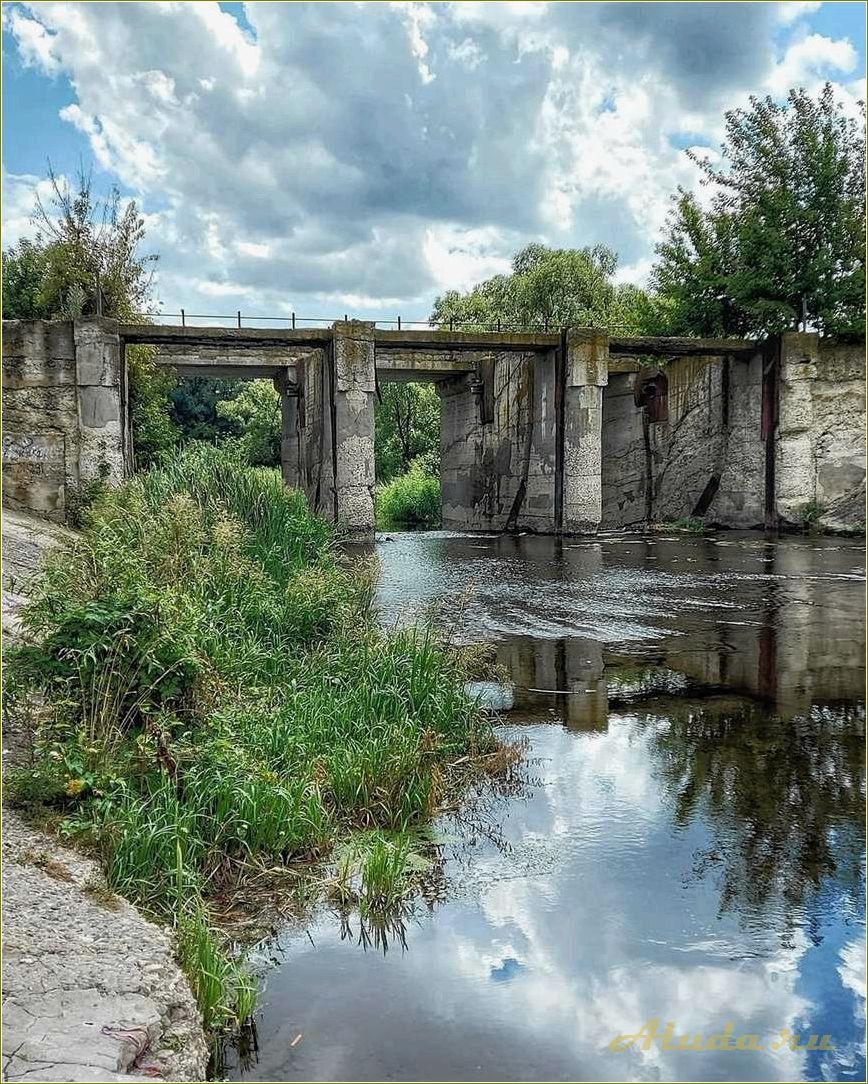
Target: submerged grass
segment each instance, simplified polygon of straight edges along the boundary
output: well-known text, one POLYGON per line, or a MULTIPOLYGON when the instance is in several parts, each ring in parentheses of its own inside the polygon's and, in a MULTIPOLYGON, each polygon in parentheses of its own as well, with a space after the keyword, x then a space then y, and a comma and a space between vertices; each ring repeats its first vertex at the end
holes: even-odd
POLYGON ((218 1029, 249 1014, 253 987, 208 921, 208 901, 253 871, 327 855, 335 845, 352 838, 353 899, 366 909, 385 908, 403 895, 417 857, 404 836, 441 801, 445 765, 492 750, 492 732, 463 688, 464 662, 427 627, 383 634, 370 616, 371 577, 340 564, 327 525, 309 513, 302 494, 285 489, 277 472, 243 465, 230 451, 198 445, 162 466, 102 494, 89 511, 83 536, 47 562, 23 619, 30 641, 6 653, 6 711, 27 713, 35 699, 43 705, 33 763, 9 777, 8 794, 14 799, 61 811, 64 832, 84 838, 101 853, 110 887, 176 927, 179 951, 209 1027, 218 1029))

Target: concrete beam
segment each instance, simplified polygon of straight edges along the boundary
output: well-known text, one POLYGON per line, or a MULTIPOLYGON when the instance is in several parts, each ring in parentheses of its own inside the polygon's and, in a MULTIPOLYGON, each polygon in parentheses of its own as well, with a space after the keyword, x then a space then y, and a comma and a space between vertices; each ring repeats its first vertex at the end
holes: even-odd
POLYGON ((302 329, 183 327, 153 324, 120 324, 118 330, 121 339, 126 343, 189 346, 205 345, 234 348, 242 347, 289 346, 316 348, 329 344, 332 339, 332 329, 302 329))
POLYGON ((478 351, 483 350, 499 352, 510 351, 526 353, 536 351, 545 352, 558 346, 561 337, 555 333, 501 332, 483 332, 449 331, 428 329, 422 330, 387 330, 375 328, 373 333, 377 350, 392 348, 400 349, 478 351))
POLYGON ((687 356, 752 355, 762 346, 759 340, 728 338, 715 339, 703 338, 648 336, 625 336, 617 335, 609 338, 609 353, 617 355, 668 357, 687 356))

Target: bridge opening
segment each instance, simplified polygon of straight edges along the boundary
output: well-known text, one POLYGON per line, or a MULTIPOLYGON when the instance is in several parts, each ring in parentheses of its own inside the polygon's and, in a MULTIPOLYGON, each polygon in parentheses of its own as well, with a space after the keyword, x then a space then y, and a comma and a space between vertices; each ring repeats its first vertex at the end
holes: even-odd
POLYGON ((375 511, 377 526, 381 529, 432 529, 441 525, 441 400, 435 381, 377 380, 375 410, 375 511))

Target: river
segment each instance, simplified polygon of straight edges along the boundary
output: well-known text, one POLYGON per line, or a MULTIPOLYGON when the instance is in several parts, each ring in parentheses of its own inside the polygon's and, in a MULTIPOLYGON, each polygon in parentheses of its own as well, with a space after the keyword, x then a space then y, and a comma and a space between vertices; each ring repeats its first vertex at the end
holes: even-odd
POLYGON ((862 541, 727 533, 710 536, 612 534, 590 540, 435 533, 390 535, 375 547, 382 566, 377 598, 384 622, 405 622, 436 603, 465 639, 492 641, 511 684, 487 691, 502 708, 502 736, 527 742, 520 780, 437 825, 444 859, 442 899, 421 905, 391 929, 376 931, 324 912, 304 929, 289 928, 272 943, 254 1034, 228 1053, 227 1076, 252 1080, 865 1080, 864 548, 862 541), (763 1049, 676 1050, 677 1036, 723 1035, 763 1049), (609 1044, 654 1020, 672 1025, 673 1040, 609 1044), (826 1049, 795 1049, 781 1028, 800 1038, 827 1035, 826 1049))

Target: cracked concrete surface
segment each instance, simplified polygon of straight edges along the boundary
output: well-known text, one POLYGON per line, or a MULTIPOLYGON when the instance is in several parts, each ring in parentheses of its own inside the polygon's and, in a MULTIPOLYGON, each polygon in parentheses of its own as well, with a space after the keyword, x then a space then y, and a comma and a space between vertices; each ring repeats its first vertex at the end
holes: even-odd
MULTIPOLYGON (((170 934, 144 918, 131 904, 109 892, 98 863, 25 823, 14 810, 2 809, 2 1076, 8 1081, 126 1081, 143 1077, 180 1081, 205 1080, 207 1052, 201 1020, 188 983, 175 960, 170 934)), ((44 549, 69 533, 63 528, 26 514, 3 512, 3 629, 5 642, 19 634, 17 612, 44 549)), ((26 736, 3 732, 3 765, 27 755, 26 736)))
POLYGON ((142 917, 129 903, 109 893, 97 864, 25 824, 14 811, 3 813, 2 870, 3 952, 3 1079, 13 1081, 113 1081, 145 1076, 184 1081, 204 1079, 207 1053, 198 1013, 187 982, 174 960, 170 935, 142 917))

